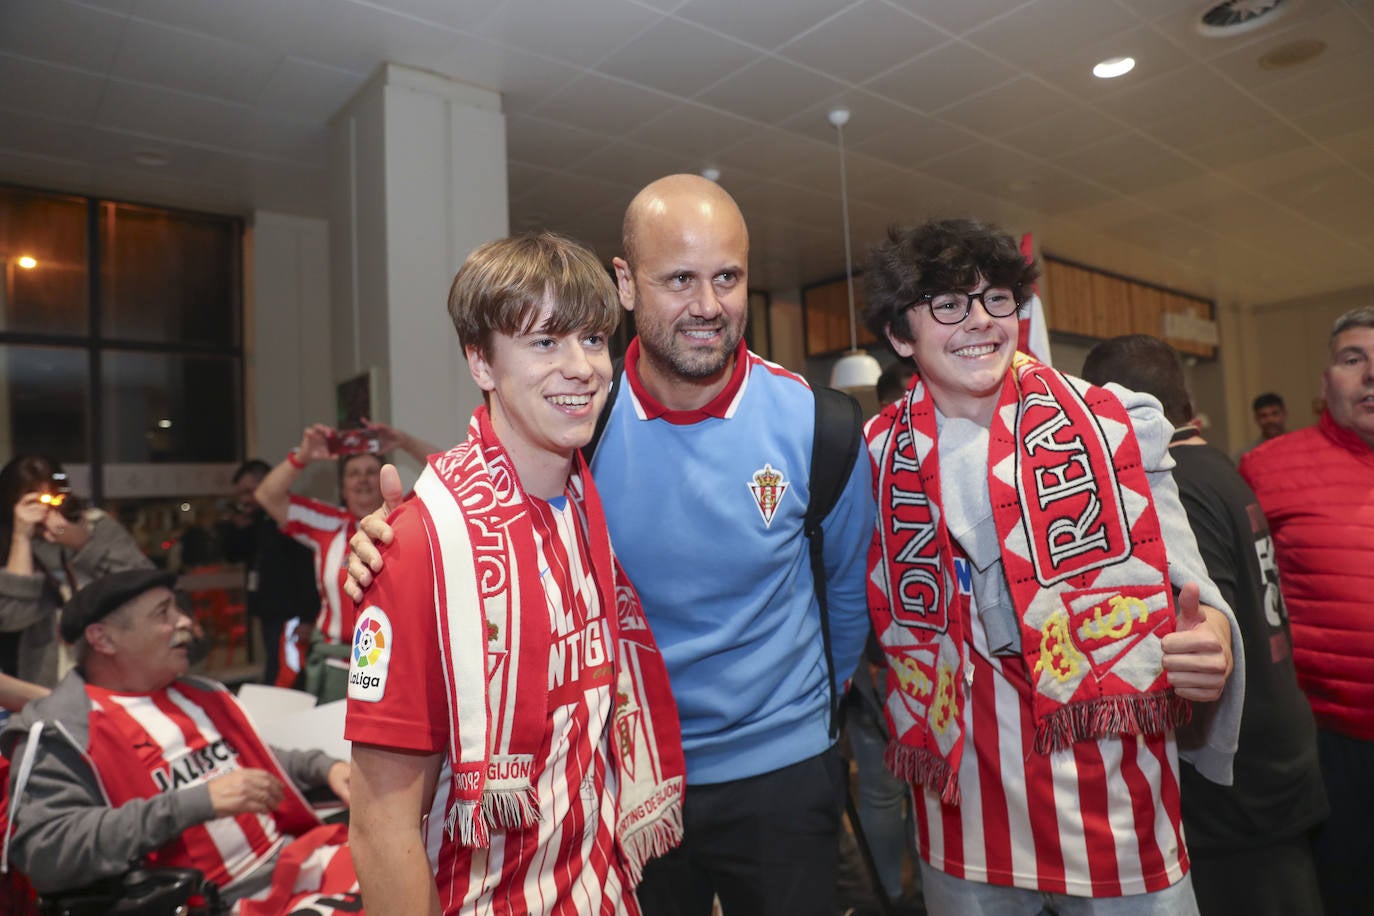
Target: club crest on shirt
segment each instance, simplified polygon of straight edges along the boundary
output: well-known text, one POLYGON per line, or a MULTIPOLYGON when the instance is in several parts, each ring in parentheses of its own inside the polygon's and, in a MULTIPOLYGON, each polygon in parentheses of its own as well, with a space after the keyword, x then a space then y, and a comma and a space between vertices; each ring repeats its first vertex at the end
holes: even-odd
POLYGON ((393 647, 392 629, 389 618, 381 608, 373 605, 362 611, 357 618, 350 656, 350 671, 348 679, 348 698, 366 702, 379 702, 384 696, 391 652, 393 647))
POLYGON ((778 506, 791 483, 784 479, 783 473, 772 468, 770 464, 766 463, 763 467, 754 472, 748 487, 765 523, 765 527, 770 527, 778 506))

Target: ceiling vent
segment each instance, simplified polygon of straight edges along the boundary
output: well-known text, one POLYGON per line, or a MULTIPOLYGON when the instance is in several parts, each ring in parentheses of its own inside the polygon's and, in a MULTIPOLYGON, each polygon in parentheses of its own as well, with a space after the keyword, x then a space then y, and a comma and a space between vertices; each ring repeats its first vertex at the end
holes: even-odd
POLYGON ((1224 0, 1204 10, 1197 23, 1197 30, 1204 36, 1222 38, 1240 35, 1269 25, 1281 18, 1294 4, 1295 0, 1224 0))

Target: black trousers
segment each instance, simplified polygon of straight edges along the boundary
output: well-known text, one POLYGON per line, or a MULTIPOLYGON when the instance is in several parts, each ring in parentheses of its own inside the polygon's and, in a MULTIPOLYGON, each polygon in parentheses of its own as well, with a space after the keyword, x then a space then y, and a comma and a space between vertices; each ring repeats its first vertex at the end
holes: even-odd
POLYGON ((1274 842, 1264 847, 1222 851, 1189 847, 1193 887, 1201 916, 1230 916, 1237 913, 1246 916, 1321 916, 1323 910, 1309 838, 1302 836, 1274 842))
POLYGON ((844 769, 839 753, 834 747, 819 755, 773 772, 726 783, 687 786, 684 807, 684 841, 677 849, 648 864, 637 894, 644 916, 709 916, 714 896, 719 896, 725 916, 833 916, 837 911, 838 845, 844 799, 844 769))
POLYGON ((1374 913, 1374 741, 1360 740, 1320 728, 1317 732, 1319 759, 1331 811, 1327 821, 1317 829, 1313 842, 1313 852, 1327 916, 1369 916, 1374 913))

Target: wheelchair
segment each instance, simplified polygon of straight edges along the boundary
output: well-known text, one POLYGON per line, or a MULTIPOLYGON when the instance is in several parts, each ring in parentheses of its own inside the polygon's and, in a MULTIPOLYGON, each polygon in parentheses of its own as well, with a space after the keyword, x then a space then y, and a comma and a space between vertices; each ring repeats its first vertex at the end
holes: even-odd
POLYGON ((40 896, 36 906, 39 916, 163 916, 224 916, 229 910, 221 902, 216 886, 206 881, 200 870, 185 868, 136 868, 121 876, 94 883, 83 888, 58 894, 40 896))

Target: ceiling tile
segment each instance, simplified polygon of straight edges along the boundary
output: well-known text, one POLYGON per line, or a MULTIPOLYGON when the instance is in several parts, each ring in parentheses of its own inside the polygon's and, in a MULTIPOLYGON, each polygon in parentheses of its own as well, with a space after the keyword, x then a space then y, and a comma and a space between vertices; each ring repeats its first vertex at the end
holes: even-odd
POLYGON ((673 19, 666 19, 653 26, 597 65, 598 71, 683 97, 689 97, 757 58, 758 52, 752 48, 691 24, 673 19))
POLYGON ((128 20, 126 16, 82 6, 61 0, 0 3, 0 52, 71 66, 99 74, 106 73, 115 57, 124 27, 128 20))
POLYGON ((255 102, 282 57, 278 52, 131 19, 125 27, 123 41, 110 70, 113 77, 240 103, 255 102))
POLYGON ((842 89, 841 84, 786 61, 770 58, 765 58, 726 78, 698 96, 697 100, 764 123, 778 123, 811 104, 815 98, 833 95, 842 89))
POLYGON ((1077 104, 1071 97, 1029 76, 1018 78, 941 110, 938 115, 943 119, 955 123, 986 137, 1001 137, 1028 120, 1049 116, 1077 104))
POLYGON ((104 77, 80 71, 0 54, 0 106, 14 111, 29 111, 44 110, 57 113, 70 120, 85 120, 93 118, 106 82, 104 77))
POLYGON ((1014 202, 1040 213, 1055 215, 1078 211, 1118 198, 1117 192, 1050 170, 1031 169, 1028 173, 1006 180, 1002 175, 996 184, 990 183, 982 187, 986 192, 1014 202))
POLYGON ((1138 19, 1114 3, 1082 3, 1075 0, 1035 0, 968 33, 964 39, 1003 61, 1029 68, 1033 68, 1071 53, 1080 46, 1098 41, 1137 25, 1138 19))
POLYGON ((510 115, 506 119, 506 144, 508 158, 519 162, 561 169, 606 146, 609 142, 604 135, 570 126, 564 123, 526 116, 510 115))
POLYGON ((224 149, 246 149, 253 122, 253 113, 248 107, 199 97, 184 95, 153 87, 111 81, 100 104, 95 123, 101 126, 136 132, 148 138, 151 146, 161 139, 192 143, 224 149))
POLYGON ((401 14, 456 29, 472 29, 485 19, 492 12, 492 4, 483 0, 367 0, 370 4, 390 9, 401 14))
POLYGON ((830 145, 837 144, 837 130, 829 119, 829 113, 839 107, 850 111, 850 118, 843 128, 846 147, 852 147, 886 132, 891 125, 913 117, 912 113, 886 99, 860 89, 853 89, 823 100, 790 117, 779 126, 796 133, 802 134, 830 145))
POLYGON ((1311 72, 1332 68, 1333 62, 1350 55, 1361 55, 1368 52, 1369 35, 1347 6, 1334 8, 1298 29, 1273 35, 1263 35, 1254 43, 1215 57, 1211 61, 1211 66, 1244 88, 1251 90, 1296 78, 1303 78, 1311 72), (1298 65, 1268 70, 1259 65, 1259 59, 1266 54, 1300 39, 1318 39, 1326 44, 1326 50, 1317 57, 1298 65))
POLYGON ((918 15, 927 21, 952 34, 960 34, 985 24, 995 18, 1007 14, 1016 8, 1018 0, 962 0, 953 3, 948 0, 892 0, 898 5, 918 15))
POLYGON ((1314 104, 1292 120, 1296 127, 1318 140, 1327 140, 1357 131, 1374 122, 1374 84, 1367 86, 1364 96, 1338 100, 1328 100, 1314 104))
POLYGON ((779 53, 792 60, 812 67, 844 81, 859 83, 940 44, 946 36, 931 26, 878 0, 865 0, 858 5, 823 23, 782 48, 779 53))
POLYGON ((224 40, 285 53, 297 37, 309 27, 311 8, 299 3, 283 3, 278 0, 166 0, 133 0, 132 12, 139 20, 185 29, 224 40))
POLYGON ((976 93, 989 89, 1012 78, 1017 70, 979 51, 957 42, 950 42, 920 56, 870 81, 866 87, 899 103, 927 112, 942 108, 976 93))
POLYGON ((1144 127, 1169 117, 1180 111, 1193 110, 1224 112, 1229 108, 1242 108, 1253 103, 1242 92, 1216 76, 1203 65, 1192 65, 1149 80, 1123 86, 1095 102, 1098 109, 1135 127, 1144 127))
POLYGON ((447 53, 434 64, 435 72, 466 82, 492 89, 501 93, 503 110, 510 112, 528 112, 581 75, 584 71, 569 64, 526 52, 504 47, 492 41, 465 35, 454 35, 447 53))
POLYGON ((971 188, 985 189, 993 182, 1014 182, 1018 177, 1032 172, 1040 167, 1035 161, 1023 154, 1007 148, 987 143, 982 143, 922 164, 920 170, 923 174, 971 188))
POLYGON ((789 175, 801 170, 821 156, 837 156, 837 150, 831 145, 800 137, 777 128, 755 128, 738 142, 722 150, 716 157, 722 170, 744 170, 752 174, 763 176, 789 175))
POLYGON ((650 146, 698 157, 702 165, 721 164, 707 161, 742 138, 760 129, 756 124, 733 115, 687 101, 675 107, 668 107, 660 114, 642 123, 628 134, 631 139, 650 146))
POLYGON ((1194 60, 1175 45, 1150 28, 1138 27, 1069 49, 1034 69, 1047 81, 1083 101, 1091 101, 1189 65, 1194 60), (1097 63, 1117 56, 1130 56, 1137 62, 1128 74, 1112 79, 1101 79, 1093 75, 1092 69, 1097 63))
POLYGON ((1044 158, 1053 158, 1064 151, 1095 143, 1114 135, 1123 129, 1120 123, 1091 109, 1078 105, 1073 105, 1062 111, 1035 119, 1025 126, 1009 132, 1002 138, 1004 142, 1027 154, 1044 158))
POLYGON ((546 0, 504 0, 473 32, 479 36, 489 38, 507 46, 553 58, 584 67, 594 66, 614 50, 618 49, 661 18, 661 14, 625 0, 600 0, 594 3, 551 3, 546 0))
POLYGON ((390 11, 343 0, 293 0, 289 5, 303 7, 311 27, 303 29, 295 36, 288 49, 291 55, 354 72, 369 74, 383 61, 423 69, 432 69, 451 48, 456 33, 450 29, 403 16, 390 11))
POLYGON ((854 144, 855 149, 903 167, 910 167, 980 143, 981 139, 975 134, 963 128, 938 119, 913 114, 908 118, 890 125, 888 130, 873 139, 854 144))
POLYGON ((674 16, 712 29, 724 35, 767 49, 773 49, 839 11, 844 6, 844 0, 790 0, 785 4, 754 3, 737 0, 688 0, 672 12, 674 16))
MULTIPOLYGON (((1254 96, 1291 117, 1300 117, 1316 101, 1327 104, 1344 100, 1349 101, 1368 97, 1370 86, 1374 84, 1374 55, 1371 51, 1372 41, 1364 49, 1364 53, 1352 53, 1327 61, 1314 61, 1312 67, 1298 68, 1288 78, 1254 88, 1254 96)), ((1352 109, 1352 116, 1368 119, 1374 116, 1370 109, 1357 107, 1352 109)))
POLYGON ((1181 150, 1216 137, 1258 128, 1283 133, 1289 130, 1260 105, 1242 96, 1238 96, 1229 103, 1222 105, 1205 105, 1177 110, 1164 118, 1149 125, 1148 132, 1153 139, 1181 150))
POLYGON ((567 171, 622 185, 635 191, 666 175, 698 172, 700 163, 687 157, 626 142, 620 142, 604 147, 571 165, 567 171))
POLYGON ((349 100, 365 80, 365 76, 295 58, 284 58, 274 71, 256 100, 259 109, 281 117, 289 118, 306 124, 323 125, 349 100))
POLYGON ((675 98, 591 72, 587 72, 535 107, 533 113, 589 130, 605 133, 608 139, 626 135, 644 122, 656 117, 679 104, 675 98))
POLYGON ((1201 169, 1196 165, 1147 138, 1133 132, 1124 132, 1100 142, 1069 151, 1055 158, 1054 162, 1079 177, 1105 184, 1125 193, 1132 193, 1147 188, 1168 184, 1195 176, 1201 169))
POLYGON ((1233 181, 1250 188, 1263 188, 1296 177, 1324 173, 1341 164, 1341 159, 1327 149, 1314 146, 1306 146, 1257 160, 1229 164, 1218 172, 1233 181))

